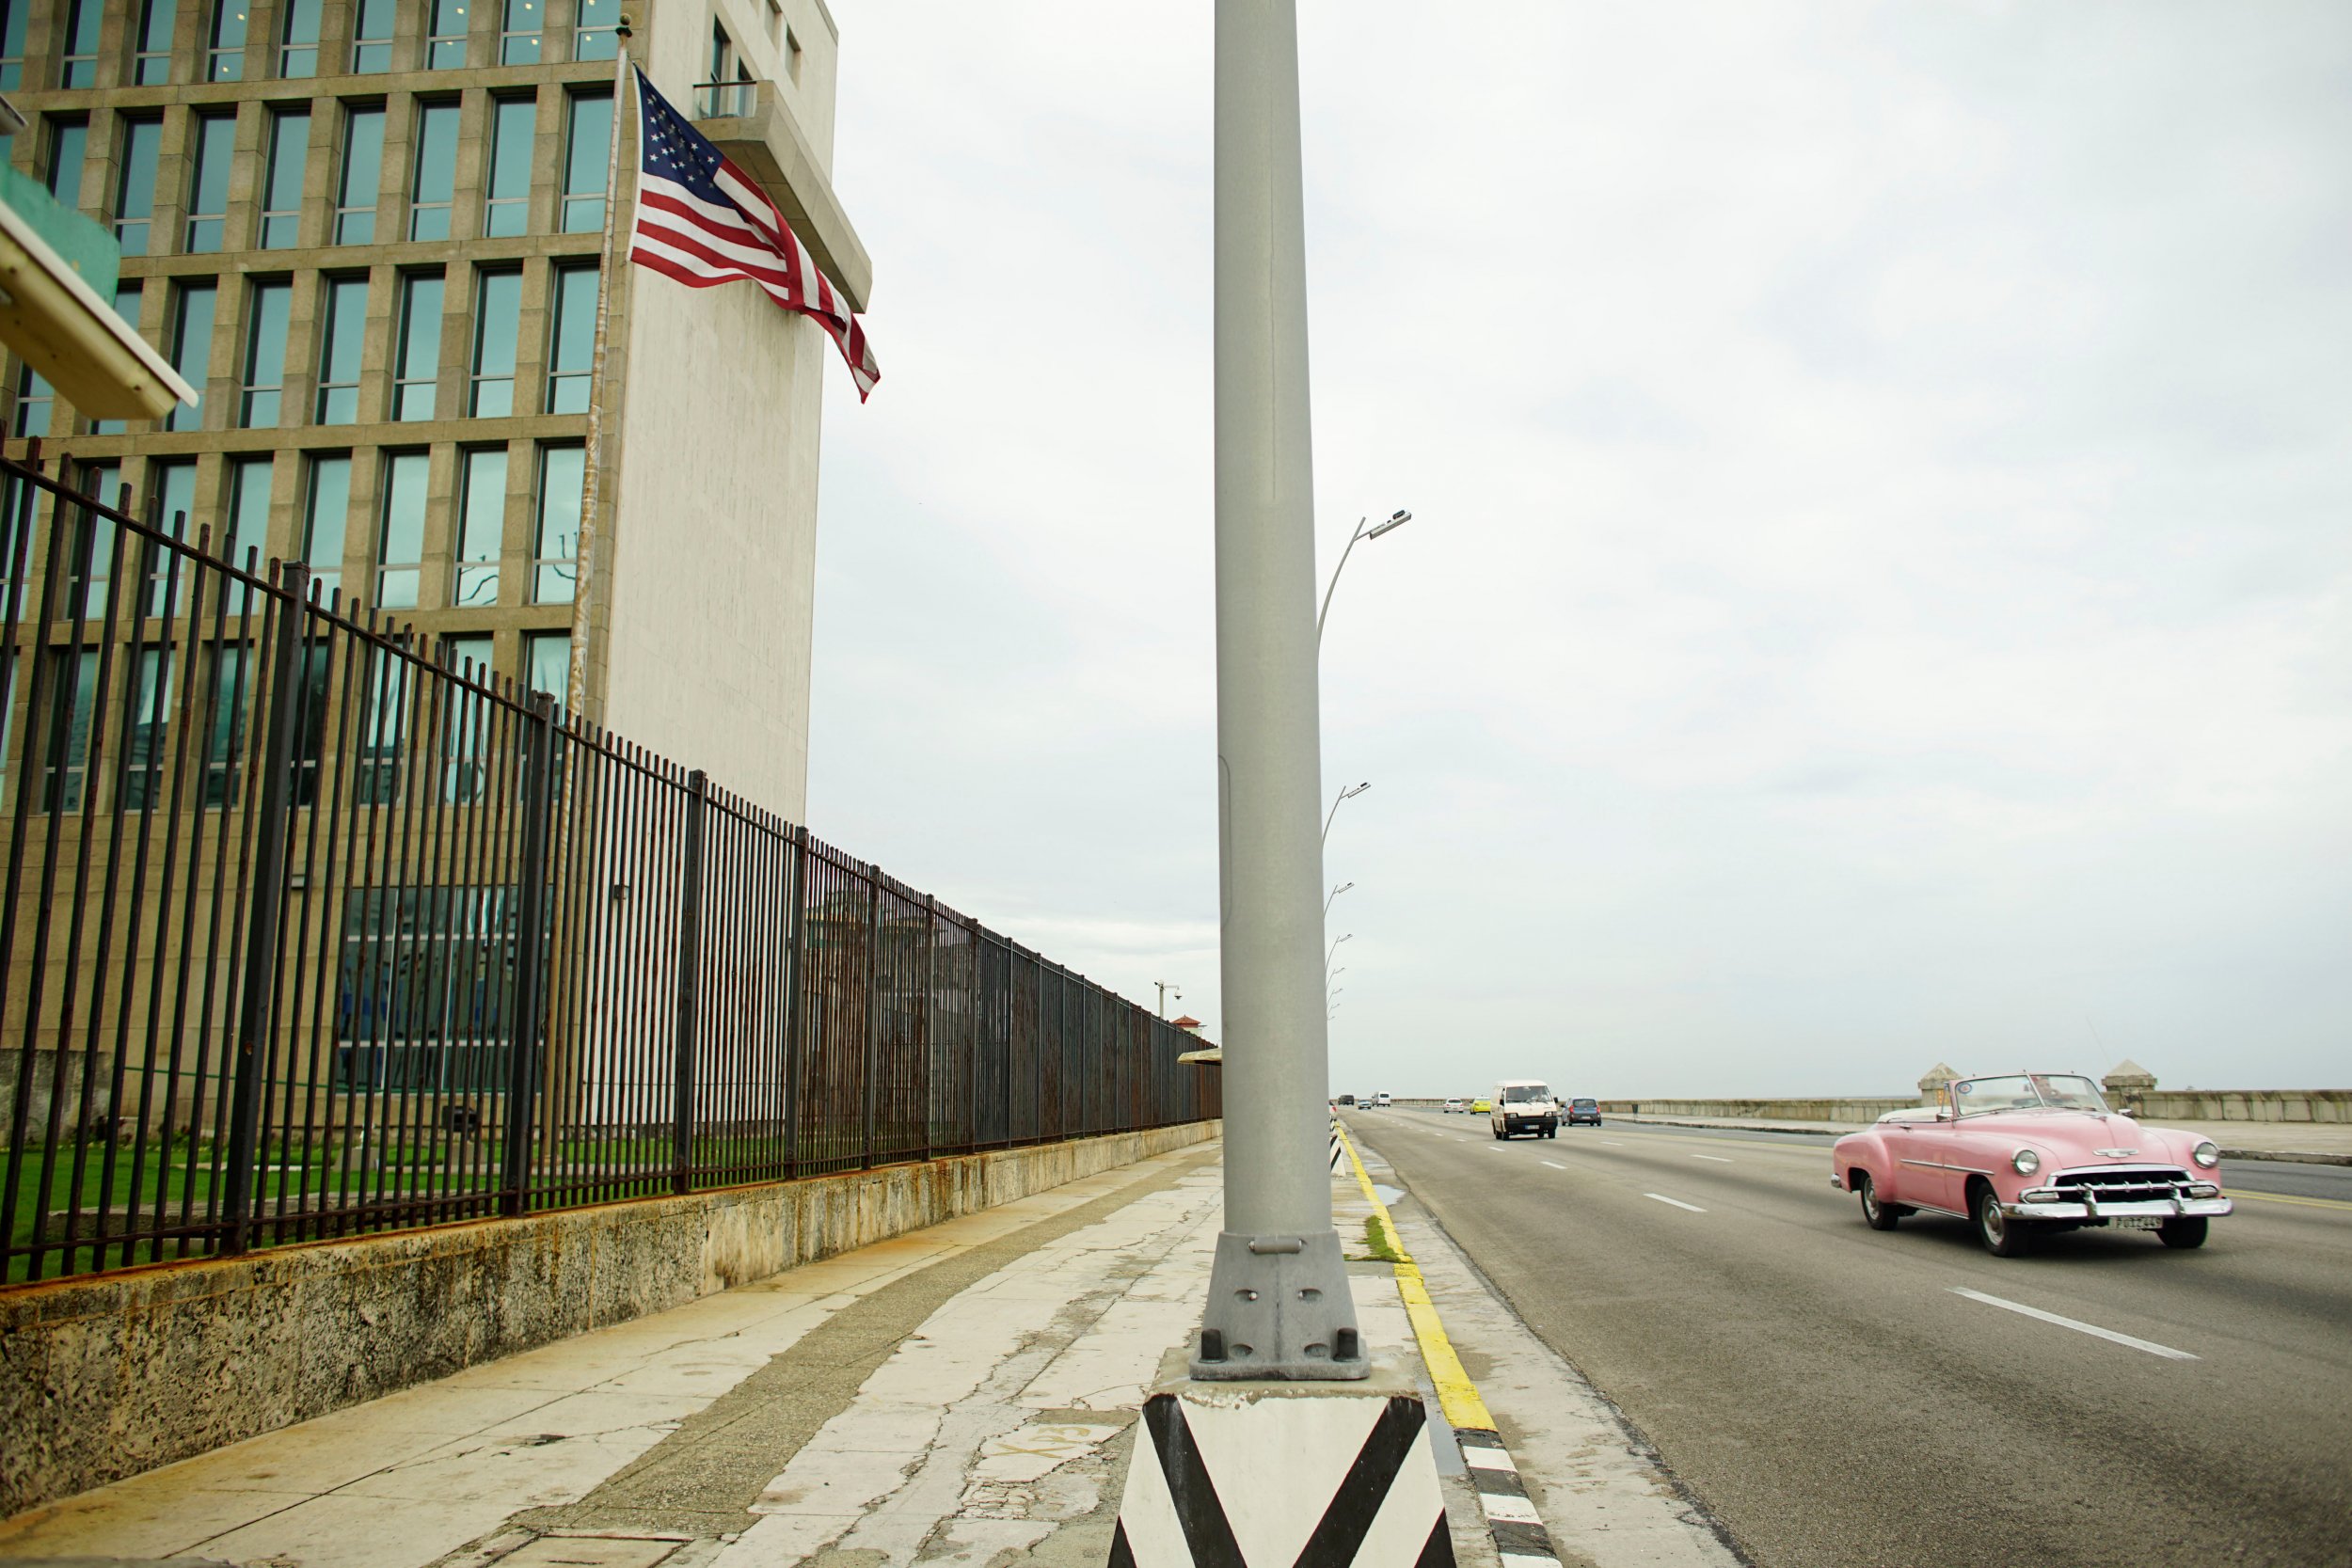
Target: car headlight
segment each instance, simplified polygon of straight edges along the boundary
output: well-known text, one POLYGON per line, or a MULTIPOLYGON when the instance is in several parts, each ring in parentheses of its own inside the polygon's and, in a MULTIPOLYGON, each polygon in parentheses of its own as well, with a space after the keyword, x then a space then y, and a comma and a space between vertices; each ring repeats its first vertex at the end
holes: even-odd
POLYGON ((2042 1162, 2039 1153, 2031 1148, 2021 1148, 2013 1155, 2011 1163, 2013 1169, 2021 1175, 2030 1175, 2039 1169, 2042 1162))
POLYGON ((2192 1158, 2199 1166, 2208 1169, 2217 1167, 2220 1159, 2220 1149, 2209 1139, 2199 1143, 2193 1151, 2192 1158))

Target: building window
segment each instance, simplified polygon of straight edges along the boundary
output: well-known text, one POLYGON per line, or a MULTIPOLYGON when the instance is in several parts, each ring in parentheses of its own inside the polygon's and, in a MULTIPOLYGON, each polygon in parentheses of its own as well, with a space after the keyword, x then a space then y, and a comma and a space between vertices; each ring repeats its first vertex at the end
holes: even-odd
POLYGON ((347 452, 311 456, 304 497, 302 560, 310 567, 323 599, 331 596, 340 589, 344 560, 350 495, 352 458, 347 452))
POLYGON ((622 0, 578 0, 573 57, 580 61, 614 59, 617 53, 617 26, 622 0))
POLYGON ((351 423, 357 420, 358 389, 368 294, 368 279, 363 277, 328 278, 325 290, 316 420, 319 424, 351 423))
POLYGON ((560 267, 554 270, 548 359, 547 412, 553 414, 586 413, 591 398, 595 326, 600 274, 596 264, 560 267))
MULTIPOLYGON (((113 301, 114 312, 135 331, 138 327, 143 291, 141 279, 118 280, 113 301)), ((97 420, 92 422, 92 433, 98 435, 119 435, 127 432, 128 421, 121 420, 97 420)))
POLYGON ((370 650, 363 676, 366 718, 361 729, 354 794, 358 805, 390 805, 400 800, 406 724, 415 680, 409 659, 397 652, 375 647, 370 650))
POLYGON ((698 117, 743 117, 752 111, 755 88, 747 64, 742 63, 723 23, 714 21, 710 50, 707 80, 697 88, 694 110, 698 117))
POLYGON ((524 640, 524 678, 531 690, 551 697, 560 710, 567 703, 571 640, 568 632, 528 634, 524 640))
MULTIPOLYGON (((485 763, 492 705, 475 693, 460 690, 450 694, 447 731, 446 799, 453 803, 469 803, 486 798, 489 770, 485 763)), ((493 675, 494 640, 488 635, 476 634, 443 638, 439 652, 441 666, 476 685, 488 685, 493 675)))
POLYGON ((282 0, 283 6, 278 76, 289 79, 311 77, 317 74, 317 62, 321 25, 322 0, 282 0))
POLYGON ((214 0, 207 49, 205 80, 212 83, 241 80, 248 0, 214 0))
POLYGON ((290 281, 255 283, 250 295, 239 423, 244 428, 275 428, 280 421, 292 290, 290 281))
MULTIPOLYGON (((273 483, 274 458, 264 456, 235 460, 230 467, 228 538, 215 541, 215 548, 237 568, 256 577, 262 571, 262 558, 267 543, 269 512, 273 483)), ((243 614, 247 607, 247 592, 242 584, 231 580, 224 586, 223 600, 227 614, 243 614)))
POLYGON ((451 235, 460 106, 454 103, 429 103, 419 105, 411 192, 409 240, 447 240, 451 235))
POLYGON ((481 608, 497 604, 499 594, 499 568, 503 541, 508 454, 504 447, 470 450, 465 452, 456 573, 453 608, 481 608))
POLYGON ((43 182, 49 193, 61 205, 69 209, 78 209, 87 141, 87 123, 80 120, 50 120, 49 125, 49 145, 43 182))
POLYGON ((67 8, 67 19, 60 61, 59 87, 66 88, 89 87, 96 85, 96 69, 103 10, 103 0, 72 0, 67 8))
POLYGON ((118 808, 126 811, 148 811, 162 803, 167 723, 171 713, 172 659, 168 647, 139 649, 127 720, 127 743, 116 791, 118 808))
POLYGON ((49 436, 54 404, 54 388, 27 363, 19 365, 12 433, 19 437, 49 436))
POLYGON ((787 79, 797 85, 801 80, 803 59, 803 46, 787 23, 783 23, 779 9, 778 18, 781 34, 780 48, 784 63, 784 72, 787 79))
POLYGON ((501 37, 500 62, 504 65, 535 64, 541 60, 541 39, 539 0, 503 0, 501 37))
POLYGON ((579 92, 568 97, 561 226, 563 232, 594 232, 603 228, 613 100, 610 92, 579 92))
POLYGON ((468 23, 466 0, 431 0, 425 67, 429 70, 461 69, 466 65, 468 23))
POLYGON ((225 220, 236 123, 231 114, 196 117, 184 250, 190 253, 216 252, 223 248, 225 220))
POLYGON ((162 128, 160 119, 127 119, 122 122, 121 152, 115 209, 115 231, 121 253, 126 256, 143 256, 149 253, 162 128))
POLYGON ((580 445, 546 445, 540 447, 534 502, 534 560, 532 602, 538 604, 569 603, 574 599, 584 472, 584 449, 580 445))
POLYGON ((51 671, 38 810, 43 813, 75 812, 81 810, 87 768, 98 660, 97 651, 50 650, 51 671))
MULTIPOLYGON (((70 542, 68 603, 81 619, 96 619, 106 612, 106 588, 112 577, 112 562, 120 528, 116 522, 87 507, 74 509, 75 534, 70 542)), ((82 466, 77 481, 80 492, 112 507, 119 503, 120 468, 117 462, 82 466)))
POLYGON ((352 71, 356 73, 385 73, 390 71, 395 20, 395 0, 358 0, 354 8, 352 71))
POLYGON ((425 521, 428 455, 422 451, 390 453, 385 460, 382 505, 377 543, 376 605, 391 610, 417 607, 425 521))
POLYGON ((528 230, 536 102, 528 98, 498 100, 494 103, 489 177, 485 224, 485 234, 493 237, 522 235, 528 230))
MULTIPOLYGON (((172 313, 170 359, 178 374, 201 396, 206 388, 216 301, 216 284, 208 282, 177 284, 172 313)), ((164 421, 167 431, 193 431, 200 428, 202 420, 201 404, 176 404, 164 421)))
POLYGON ((261 248, 285 248, 298 245, 307 155, 311 119, 308 110, 290 110, 272 115, 265 196, 261 226, 261 248))
POLYGON ((206 704, 208 735, 205 749, 204 805, 209 808, 232 808, 238 803, 246 746, 246 705, 250 691, 249 648, 241 643, 221 643, 212 648, 213 678, 206 704))
POLYGON ((133 62, 133 80, 135 85, 162 85, 169 82, 177 10, 177 0, 143 0, 133 62))
POLYGON ((0 0, 0 92, 21 89, 26 21, 31 0, 0 0))
POLYGON ((342 167, 339 180, 333 244, 340 245, 366 245, 373 242, 375 213, 379 196, 386 112, 382 107, 357 107, 346 110, 342 167))
POLYGON ((443 305, 443 277, 438 273, 408 275, 403 278, 391 417, 397 421, 429 420, 435 416, 436 386, 438 374, 443 305))
MULTIPOLYGON (((178 459, 153 463, 150 470, 150 495, 156 509, 159 530, 176 540, 188 538, 187 523, 194 511, 197 465, 193 459, 178 459)), ((171 553, 158 552, 151 578, 148 613, 156 617, 175 612, 186 601, 191 572, 183 562, 175 571, 171 553), (166 603, 174 575, 178 579, 177 604, 166 603)))
POLYGON ((513 414, 513 386, 516 358, 522 278, 519 271, 483 271, 478 274, 468 416, 479 418, 503 417, 513 414))

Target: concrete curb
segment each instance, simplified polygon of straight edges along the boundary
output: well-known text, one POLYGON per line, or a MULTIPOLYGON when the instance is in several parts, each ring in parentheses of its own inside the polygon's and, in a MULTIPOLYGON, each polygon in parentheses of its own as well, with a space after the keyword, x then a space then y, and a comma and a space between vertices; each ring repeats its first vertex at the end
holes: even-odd
POLYGON ((1495 1421, 1445 1332, 1417 1264, 1406 1251, 1392 1215, 1379 1198, 1344 1127, 1334 1121, 1334 1129, 1362 1191, 1401 1260, 1392 1267, 1426 1369, 1472 1481, 1490 1537, 1502 1564, 1559 1568, 1560 1560, 1518 1475, 1517 1465, 1500 1435, 1495 1421))

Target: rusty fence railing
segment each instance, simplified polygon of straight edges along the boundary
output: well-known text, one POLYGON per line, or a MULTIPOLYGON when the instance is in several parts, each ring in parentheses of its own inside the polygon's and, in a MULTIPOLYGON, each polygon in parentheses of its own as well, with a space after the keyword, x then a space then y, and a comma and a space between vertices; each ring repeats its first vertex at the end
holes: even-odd
POLYGON ((17 1282, 316 1239, 765 1180, 1197 1120, 1220 1114, 1216 1069, 1178 1063, 1192 1037, 718 786, 350 605, 298 562, 225 562, 173 520, 78 493, 41 468, 37 451, 0 467, 0 689, 8 696, 0 876, 0 1278, 17 1282))

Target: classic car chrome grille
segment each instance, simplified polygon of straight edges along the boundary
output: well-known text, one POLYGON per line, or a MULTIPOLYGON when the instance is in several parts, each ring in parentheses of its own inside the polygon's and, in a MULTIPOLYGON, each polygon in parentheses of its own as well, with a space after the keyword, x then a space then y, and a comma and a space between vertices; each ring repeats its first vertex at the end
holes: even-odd
POLYGON ((2185 1170, 2175 1167, 2110 1167, 2058 1174, 2047 1185, 2084 1195, 2095 1202, 2106 1203, 2155 1201, 2174 1196, 2192 1180, 2185 1170))

